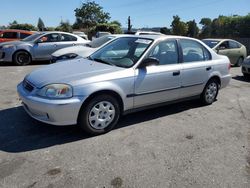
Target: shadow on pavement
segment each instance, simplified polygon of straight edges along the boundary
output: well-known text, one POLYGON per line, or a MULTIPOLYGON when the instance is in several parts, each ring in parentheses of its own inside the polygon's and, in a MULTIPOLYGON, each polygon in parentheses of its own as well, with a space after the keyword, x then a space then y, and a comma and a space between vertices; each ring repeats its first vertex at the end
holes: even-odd
POLYGON ((234 79, 240 81, 246 82, 250 82, 250 78, 245 78, 247 77, 237 75, 237 76, 232 77, 232 79, 234 79))
MULTIPOLYGON (((47 65, 51 63, 48 61, 35 61, 30 64, 26 66, 42 65, 47 65)), ((19 65, 17 65, 13 62, 0 62, 0 67, 14 66, 12 67, 17 66, 19 65)))
MULTIPOLYGON (((89 138, 78 126, 63 126, 63 127, 48 125, 37 121, 29 117, 23 109, 22 107, 17 107, 13 108, 7 109, 0 111, 0 151, 15 153, 35 150, 49 147, 51 146, 63 144, 89 138)), ((127 115, 122 117, 116 128, 118 129, 139 123, 165 116, 178 113, 192 108, 197 108, 201 107, 199 101, 189 101, 166 106, 143 111, 127 115)))

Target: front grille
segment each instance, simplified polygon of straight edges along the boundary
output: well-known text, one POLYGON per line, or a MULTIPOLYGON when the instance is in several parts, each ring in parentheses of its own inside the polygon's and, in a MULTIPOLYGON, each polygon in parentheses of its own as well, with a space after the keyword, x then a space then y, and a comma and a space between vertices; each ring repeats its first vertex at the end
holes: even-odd
POLYGON ((25 80, 23 82, 23 86, 27 91, 32 92, 34 88, 30 83, 25 80))

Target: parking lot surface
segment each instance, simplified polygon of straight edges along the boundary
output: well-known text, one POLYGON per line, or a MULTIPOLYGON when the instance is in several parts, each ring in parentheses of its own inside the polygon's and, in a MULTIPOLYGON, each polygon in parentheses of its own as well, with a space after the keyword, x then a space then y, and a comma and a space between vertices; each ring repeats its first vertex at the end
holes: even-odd
POLYGON ((232 80, 228 87, 220 91, 217 102, 209 106, 203 106, 197 101, 190 101, 162 107, 127 115, 120 120, 116 129, 104 135, 93 137, 87 137, 77 126, 57 127, 44 124, 30 118, 21 107, 16 92, 16 86, 24 77, 28 73, 34 69, 45 65, 34 65, 21 67, 13 66, 0 66, 0 187, 22 187, 26 188, 37 187, 84 187, 88 188, 97 187, 158 187, 250 187, 250 82, 243 78, 239 68, 231 68, 232 80))

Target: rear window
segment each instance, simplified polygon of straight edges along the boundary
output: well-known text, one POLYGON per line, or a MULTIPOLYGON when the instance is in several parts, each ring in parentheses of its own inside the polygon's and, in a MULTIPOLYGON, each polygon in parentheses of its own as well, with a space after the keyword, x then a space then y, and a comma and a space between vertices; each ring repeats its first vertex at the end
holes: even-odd
POLYGON ((61 41, 77 41, 77 38, 71 35, 63 34, 61 34, 61 41))
POLYGON ((20 33, 20 38, 23 39, 31 35, 31 34, 24 33, 20 33))
POLYGON ((3 34, 2 32, 1 38, 5 38, 10 39, 17 38, 17 32, 4 32, 3 34))

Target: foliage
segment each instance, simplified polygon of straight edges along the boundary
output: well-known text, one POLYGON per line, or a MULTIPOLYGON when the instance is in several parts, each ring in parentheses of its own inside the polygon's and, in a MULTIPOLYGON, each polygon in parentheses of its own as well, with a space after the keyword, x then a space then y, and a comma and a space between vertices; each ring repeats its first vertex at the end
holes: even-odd
POLYGON ((94 30, 95 30, 95 32, 101 31, 105 31, 109 32, 113 34, 121 34, 122 32, 121 27, 119 25, 111 23, 100 23, 102 24, 97 24, 97 25, 94 30))
POLYGON ((183 36, 187 34, 187 31, 188 27, 186 23, 180 20, 180 18, 177 14, 176 16, 173 16, 173 20, 171 25, 172 27, 172 33, 175 35, 183 35, 183 36))
POLYGON ((197 36, 199 32, 199 28, 198 28, 196 23, 194 19, 193 21, 191 21, 187 22, 188 29, 187 32, 187 36, 192 37, 197 37, 197 36))
POLYGON ((9 24, 8 28, 11 29, 17 29, 24 30, 35 31, 36 29, 36 27, 31 24, 23 23, 25 24, 20 24, 16 21, 13 21, 13 22, 9 24))
POLYGON ((171 29, 169 29, 166 27, 162 27, 160 30, 161 33, 163 34, 170 35, 171 33, 171 29))
POLYGON ((37 26, 39 31, 44 31, 45 30, 45 26, 44 23, 40 17, 39 17, 37 26))
POLYGON ((72 32, 73 30, 73 29, 70 23, 69 22, 69 21, 62 22, 64 21, 62 21, 59 26, 54 29, 57 31, 72 32))
POLYGON ((93 27, 100 23, 107 23, 110 18, 110 14, 106 12, 103 11, 103 7, 102 7, 94 1, 88 1, 84 3, 83 2, 80 8, 75 9, 76 23, 74 24, 74 28, 88 28, 93 27))

